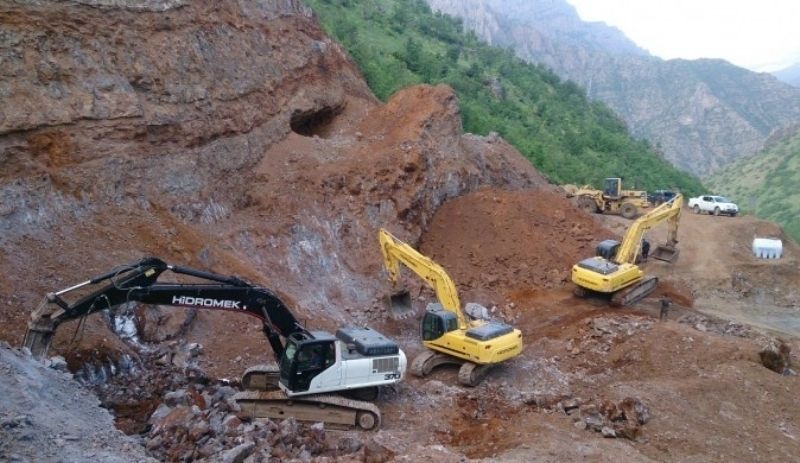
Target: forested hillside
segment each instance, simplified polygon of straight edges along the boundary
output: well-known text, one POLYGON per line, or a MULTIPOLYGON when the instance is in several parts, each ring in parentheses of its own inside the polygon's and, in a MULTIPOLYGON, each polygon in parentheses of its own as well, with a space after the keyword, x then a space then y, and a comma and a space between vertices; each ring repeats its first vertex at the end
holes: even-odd
POLYGON ((720 59, 665 60, 649 55, 624 36, 619 30, 600 23, 582 21, 574 7, 565 0, 426 0, 433 9, 463 19, 465 28, 495 46, 511 48, 524 60, 546 66, 563 79, 571 80, 586 88, 589 99, 604 102, 624 120, 633 136, 647 139, 675 166, 701 177, 710 175, 737 159, 751 155, 763 149, 774 132, 800 122, 800 90, 777 80, 769 74, 752 72, 720 59))
POLYGON ((744 212, 752 213, 760 217, 774 221, 781 225, 787 233, 800 243, 800 179, 800 130, 792 135, 769 147, 761 153, 734 163, 718 174, 708 179, 708 185, 716 192, 727 195, 739 203, 744 212))
POLYGON ((582 88, 571 82, 562 82, 558 76, 543 67, 527 63, 514 56, 513 52, 488 46, 471 33, 463 33, 460 21, 441 14, 433 14, 424 0, 307 0, 326 29, 345 46, 364 74, 374 93, 383 100, 400 88, 417 83, 447 83, 457 91, 465 131, 484 135, 495 131, 515 146, 543 173, 557 183, 591 183, 597 185, 605 176, 623 176, 627 186, 648 189, 674 187, 690 194, 702 190, 699 180, 675 168, 662 158, 647 141, 632 139, 624 123, 603 104, 590 102, 582 88))

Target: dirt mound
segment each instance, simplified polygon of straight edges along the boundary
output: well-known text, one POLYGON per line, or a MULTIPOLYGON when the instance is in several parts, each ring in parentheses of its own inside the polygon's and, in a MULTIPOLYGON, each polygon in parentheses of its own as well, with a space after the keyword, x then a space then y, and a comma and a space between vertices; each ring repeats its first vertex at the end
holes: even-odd
POLYGON ((477 299, 496 300, 497 295, 515 292, 558 288, 568 282, 572 265, 582 259, 593 255, 598 236, 613 236, 591 217, 576 208, 554 186, 521 191, 505 191, 494 189, 484 189, 449 201, 438 209, 421 241, 421 251, 446 268, 462 290, 477 299))

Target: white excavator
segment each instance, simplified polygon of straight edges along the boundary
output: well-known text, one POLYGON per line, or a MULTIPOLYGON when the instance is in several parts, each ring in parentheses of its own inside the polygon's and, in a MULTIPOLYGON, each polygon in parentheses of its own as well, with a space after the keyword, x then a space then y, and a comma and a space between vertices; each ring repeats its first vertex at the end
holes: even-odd
POLYGON ((272 292, 236 277, 219 275, 195 269, 170 265, 153 256, 129 265, 122 266, 73 286, 47 295, 41 304, 31 315, 24 343, 36 357, 46 356, 56 330, 60 324, 129 302, 214 310, 251 315, 262 321, 262 327, 279 366, 256 366, 247 370, 242 379, 243 391, 234 396, 244 412, 256 418, 287 418, 357 427, 365 430, 378 429, 381 421, 380 411, 375 405, 365 400, 374 400, 380 386, 392 386, 403 379, 407 364, 406 356, 397 344, 370 328, 350 327, 338 329, 335 335, 322 331, 307 331, 297 320, 285 304, 272 292), (203 283, 167 283, 156 281, 166 270, 201 279, 203 283), (62 297, 77 290, 90 291, 71 303, 62 297))

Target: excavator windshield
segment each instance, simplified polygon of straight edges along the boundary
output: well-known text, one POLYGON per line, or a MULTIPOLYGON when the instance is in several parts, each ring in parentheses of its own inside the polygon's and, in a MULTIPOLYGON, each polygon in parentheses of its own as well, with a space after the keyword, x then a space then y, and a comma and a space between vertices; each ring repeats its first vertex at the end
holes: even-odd
POLYGON ((439 338, 444 334, 458 329, 458 321, 455 314, 444 310, 439 304, 432 304, 436 310, 427 310, 422 323, 422 339, 426 341, 435 340, 439 338))
POLYGON ((335 363, 335 355, 334 338, 327 333, 315 332, 315 336, 304 335, 300 333, 294 334, 288 338, 280 362, 280 381, 292 391, 304 391, 308 390, 312 379, 335 363))

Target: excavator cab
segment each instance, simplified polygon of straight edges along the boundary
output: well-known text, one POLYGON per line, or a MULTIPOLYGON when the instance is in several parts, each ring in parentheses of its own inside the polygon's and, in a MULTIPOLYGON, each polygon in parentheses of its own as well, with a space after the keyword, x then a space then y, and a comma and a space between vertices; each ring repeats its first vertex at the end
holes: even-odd
POLYGON ((458 329, 458 322, 456 314, 443 309, 441 304, 435 303, 430 305, 426 312, 421 325, 422 329, 422 340, 427 341, 436 340, 446 333, 458 329))
POLYGON ((318 375, 335 363, 335 338, 327 333, 316 332, 314 337, 306 336, 302 333, 296 333, 289 336, 280 363, 280 382, 294 393, 308 391, 312 380, 318 375))
POLYGON ((602 257, 607 260, 613 260, 616 255, 619 248, 620 242, 615 240, 608 239, 603 241, 596 246, 596 256, 602 257))

